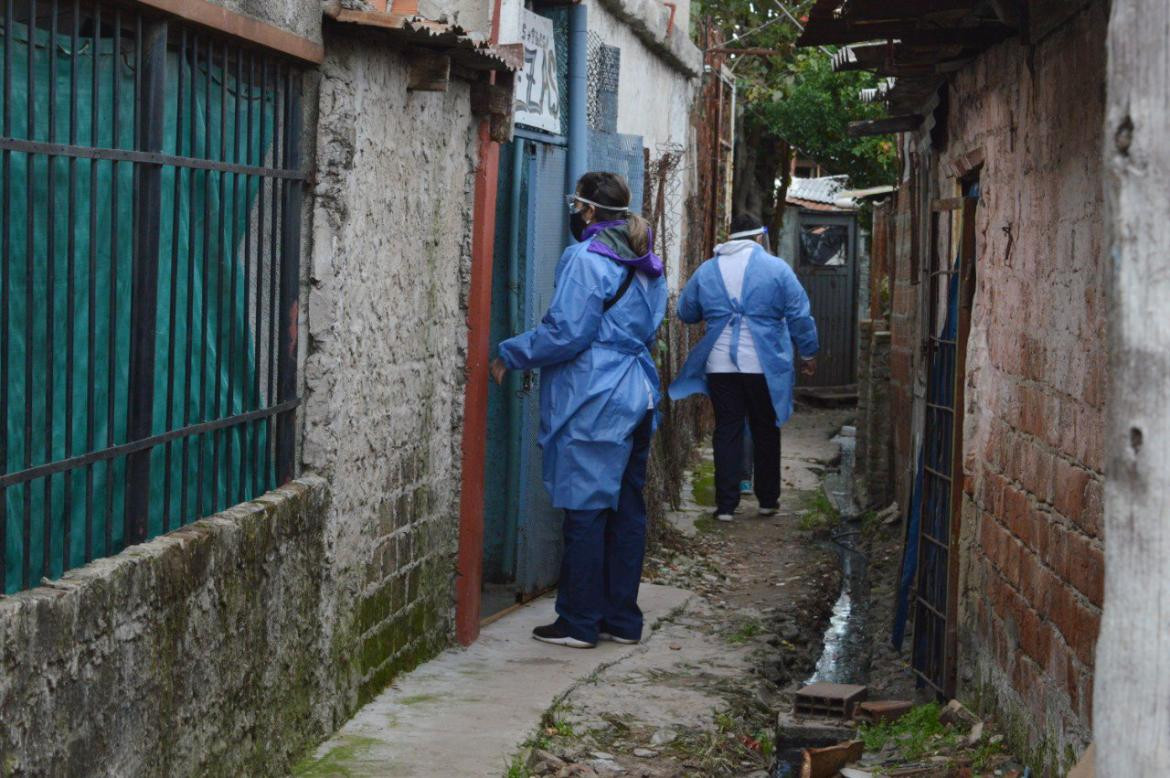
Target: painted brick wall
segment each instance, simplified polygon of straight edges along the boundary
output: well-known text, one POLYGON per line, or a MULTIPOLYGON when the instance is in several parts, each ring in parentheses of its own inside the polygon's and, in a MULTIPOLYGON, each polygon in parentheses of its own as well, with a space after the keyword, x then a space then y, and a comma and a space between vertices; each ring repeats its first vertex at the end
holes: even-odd
POLYGON ((446 93, 407 91, 409 58, 375 40, 366 41, 326 33, 327 58, 322 67, 308 317, 303 457, 305 468, 328 477, 335 492, 328 529, 330 561, 322 622, 333 626, 333 659, 341 669, 343 692, 335 713, 338 725, 359 704, 379 692, 394 675, 437 653, 453 636, 455 563, 461 476, 459 446, 461 440, 475 135, 467 82, 452 80, 446 93))
MULTIPOLYGON (((1043 765, 1066 764, 1090 739, 1094 647, 1099 627, 1103 577, 1102 494, 1106 346, 1101 139, 1104 97, 1106 3, 1094 3, 1032 50, 1013 42, 994 48, 956 76, 950 100, 949 141, 938 170, 947 171, 950 161, 979 148, 985 160, 977 225, 979 258, 968 362, 964 460, 966 479, 964 582, 960 617, 962 680, 968 693, 984 692, 1014 725, 1013 737, 1043 765)), ((939 173, 939 192, 953 185, 939 173)))

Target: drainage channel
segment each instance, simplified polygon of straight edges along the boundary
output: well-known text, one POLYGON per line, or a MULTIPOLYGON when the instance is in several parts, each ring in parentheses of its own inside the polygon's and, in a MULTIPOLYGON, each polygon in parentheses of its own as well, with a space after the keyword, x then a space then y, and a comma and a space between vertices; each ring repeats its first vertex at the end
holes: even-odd
MULTIPOLYGON (((827 544, 836 552, 842 568, 842 586, 823 637, 823 649, 812 674, 804 684, 820 682, 851 684, 865 684, 868 675, 869 655, 864 604, 868 595, 867 556, 856 548, 861 530, 856 522, 846 522, 827 544)), ((772 771, 773 778, 792 778, 800 774, 803 749, 832 745, 849 736, 845 728, 810 723, 806 725, 785 727, 783 732, 778 732, 776 762, 772 771)))

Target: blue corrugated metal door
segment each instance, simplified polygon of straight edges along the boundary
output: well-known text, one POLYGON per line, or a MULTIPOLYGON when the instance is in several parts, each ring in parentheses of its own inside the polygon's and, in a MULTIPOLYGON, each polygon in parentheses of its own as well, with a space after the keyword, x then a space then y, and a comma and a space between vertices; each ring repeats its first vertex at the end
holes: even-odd
MULTIPOLYGON (((523 289, 521 297, 523 330, 535 327, 548 308, 553 295, 556 264, 565 246, 568 216, 564 201, 567 154, 563 146, 527 141, 527 189, 523 289)), ((537 442, 540 422, 539 401, 539 371, 535 371, 524 399, 517 446, 520 458, 518 516, 518 580, 522 593, 527 594, 552 586, 558 579, 562 546, 561 513, 553 508, 542 478, 542 453, 537 442)))
MULTIPOLYGON (((514 388, 509 382, 500 387, 489 382, 487 424, 487 453, 484 472, 484 498, 483 583, 482 614, 490 615, 516 602, 514 512, 511 508, 514 497, 509 458, 516 432, 512 419, 514 388)), ((497 202, 497 225, 495 234, 491 320, 490 326, 491 350, 494 355, 498 343, 513 334, 510 319, 512 289, 509 269, 511 246, 511 197, 513 185, 513 157, 522 143, 506 143, 501 148, 497 202)))
MULTIPOLYGON (((539 446, 539 371, 535 371, 524 380, 490 390, 489 401, 487 484, 485 507, 485 614, 555 584, 559 574, 562 544, 562 514, 553 507, 542 480, 542 453, 539 446)), ((568 215, 565 205, 567 154, 565 146, 518 137, 514 143, 506 145, 502 157, 494 282, 492 344, 537 325, 552 300, 556 264, 567 243, 568 215), (520 306, 515 326, 509 326, 508 302, 514 297, 520 306), (519 172, 519 198, 511 201, 513 171, 519 172), (519 252, 510 260, 512 228, 519 252), (508 261, 516 262, 518 273, 508 274, 508 261), (513 222, 512 201, 518 207, 518 223, 513 222), (513 154, 523 155, 516 166, 513 154)), ((642 142, 641 137, 595 132, 591 133, 590 168, 621 173, 629 180, 635 205, 641 201, 643 173, 642 142)))

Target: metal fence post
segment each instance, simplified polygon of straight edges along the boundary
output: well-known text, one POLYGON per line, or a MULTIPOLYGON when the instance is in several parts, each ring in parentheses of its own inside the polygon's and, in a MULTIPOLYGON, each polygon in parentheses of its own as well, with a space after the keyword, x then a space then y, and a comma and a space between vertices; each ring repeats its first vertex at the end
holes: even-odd
MULTIPOLYGON (((304 181, 288 180, 283 188, 281 238, 278 372, 277 377, 277 405, 295 400, 297 391, 299 292, 300 223, 304 181)), ((301 110, 301 78, 290 73, 286 75, 286 130, 284 138, 285 170, 299 170, 301 166, 302 115, 301 110)), ((295 476, 295 407, 279 412, 275 421, 276 479, 278 484, 286 483, 295 476)))
MULTIPOLYGON (((127 440, 134 441, 149 437, 152 431, 160 235, 160 206, 162 195, 162 164, 137 162, 136 169, 135 223, 131 312, 129 387, 129 402, 127 422, 127 440)), ((141 90, 137 96, 138 134, 142 151, 159 152, 163 150, 167 23, 153 22, 145 26, 142 37, 141 63, 142 69, 141 90)), ((131 453, 127 461, 124 524, 124 543, 128 545, 146 540, 150 501, 150 460, 153 449, 146 448, 131 453)))

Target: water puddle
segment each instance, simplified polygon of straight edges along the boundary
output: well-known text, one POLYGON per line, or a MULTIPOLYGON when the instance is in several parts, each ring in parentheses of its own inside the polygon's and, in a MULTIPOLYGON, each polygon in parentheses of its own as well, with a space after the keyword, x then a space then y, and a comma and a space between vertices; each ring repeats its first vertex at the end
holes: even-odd
MULTIPOLYGON (((805 683, 824 682, 854 684, 864 684, 868 676, 869 658, 866 634, 864 603, 868 593, 867 557, 855 547, 861 531, 852 523, 845 523, 827 545, 837 553, 843 573, 842 586, 823 637, 823 648, 814 670, 805 683)), ((794 778, 801 773, 802 749, 833 745, 837 740, 804 739, 800 741, 790 740, 779 744, 771 778, 794 778)))
POLYGON ((841 591, 834 605, 829 624, 824 634, 822 655, 818 658, 815 670, 805 683, 823 682, 860 684, 864 683, 868 670, 868 648, 866 639, 864 601, 868 592, 867 557, 854 548, 860 531, 847 524, 844 529, 839 531, 830 545, 838 555, 842 568, 843 578, 841 591))

